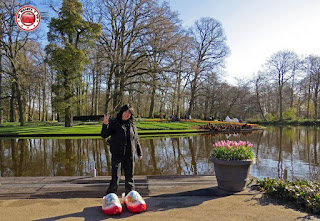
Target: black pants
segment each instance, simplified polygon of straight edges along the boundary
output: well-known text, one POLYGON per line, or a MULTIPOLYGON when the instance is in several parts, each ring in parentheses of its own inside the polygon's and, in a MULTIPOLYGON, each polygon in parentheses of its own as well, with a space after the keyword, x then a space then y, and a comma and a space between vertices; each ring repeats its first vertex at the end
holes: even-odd
POLYGON ((123 169, 124 170, 125 180, 125 194, 129 193, 132 190, 134 190, 134 181, 133 177, 134 171, 134 160, 132 156, 126 156, 112 155, 112 179, 111 179, 109 187, 106 194, 113 193, 117 194, 117 190, 120 182, 121 174, 121 170, 123 169))

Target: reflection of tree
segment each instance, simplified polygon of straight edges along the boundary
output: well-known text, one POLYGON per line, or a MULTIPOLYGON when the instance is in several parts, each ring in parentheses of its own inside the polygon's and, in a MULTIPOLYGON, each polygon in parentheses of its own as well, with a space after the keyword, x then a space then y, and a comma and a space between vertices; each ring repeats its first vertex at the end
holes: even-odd
POLYGON ((94 139, 96 140, 93 140, 94 144, 94 146, 93 144, 96 154, 96 158, 94 160, 96 163, 97 175, 99 175, 102 168, 102 164, 101 160, 102 160, 101 156, 101 152, 100 148, 101 149, 98 142, 98 139, 94 139))
MULTIPOLYGON (((317 169, 319 165, 318 160, 318 154, 317 150, 318 142, 318 135, 319 133, 318 128, 314 128, 313 132, 314 132, 313 146, 314 158, 314 162, 313 166, 311 166, 312 164, 312 162, 309 162, 309 167, 311 167, 313 168, 311 170, 310 168, 311 179, 318 180, 319 180, 319 170, 317 173, 317 169)), ((320 148, 320 145, 319 146, 320 148)))
POLYGON ((27 174, 27 169, 31 166, 29 165, 28 164, 27 159, 30 159, 28 151, 28 144, 26 139, 20 139, 18 140, 19 156, 19 161, 18 171, 18 176, 26 176, 27 174))
POLYGON ((47 157, 48 159, 47 152, 47 141, 49 140, 45 139, 43 141, 44 145, 43 143, 44 146, 43 151, 43 170, 46 171, 47 174, 48 169, 47 162, 48 164, 48 160, 47 157))
MULTIPOLYGON (((83 142, 85 145, 86 141, 86 140, 77 139, 76 141, 77 145, 77 149, 76 153, 77 153, 76 155, 77 159, 76 161, 78 166, 77 171, 79 171, 79 176, 83 176, 84 175, 83 171, 84 173, 84 164, 86 160, 85 161, 85 156, 83 148, 82 149, 83 145, 82 146, 83 142)), ((86 146, 88 146, 87 144, 86 146)))
POLYGON ((191 170, 192 172, 192 168, 194 173, 192 174, 196 175, 197 173, 197 164, 195 154, 196 156, 195 149, 195 145, 193 145, 191 137, 188 137, 189 149, 190 149, 191 159, 191 170))
POLYGON ((306 130, 306 140, 305 138, 306 142, 306 145, 305 145, 307 148, 308 164, 309 166, 309 171, 311 174, 311 165, 310 150, 309 135, 309 130, 306 130))
POLYGON ((255 155, 256 161, 255 163, 258 167, 259 165, 259 159, 258 154, 259 156, 259 151, 261 140, 263 136, 263 132, 261 132, 260 134, 259 132, 258 140, 256 144, 257 148, 256 149, 256 157, 255 155))
MULTIPOLYGON (((315 165, 319 165, 318 158, 317 148, 318 142, 318 136, 319 132, 317 128, 315 126, 314 131, 315 135, 314 142, 314 146, 313 144, 314 150, 314 157, 315 155, 314 163, 315 165)), ((319 144, 319 148, 320 150, 320 146, 319 144)))
MULTIPOLYGON (((20 140, 14 139, 0 140, 0 176, 36 176, 41 175, 48 176, 85 175, 85 172, 90 170, 94 159, 97 164, 97 172, 101 175, 111 175, 111 158, 108 146, 103 140, 90 139, 80 140, 48 139, 26 139, 20 140), (102 161, 105 157, 100 154, 105 151, 106 162, 102 161)), ((285 162, 288 162, 288 168, 292 174, 300 178, 319 179, 319 128, 295 128, 295 136, 291 136, 291 129, 275 127, 269 127, 262 132, 249 135, 245 138, 241 132, 237 138, 231 137, 234 139, 248 140, 255 143, 255 147, 258 165, 254 165, 258 173, 264 172, 264 176, 277 177, 282 178, 285 162), (297 166, 300 162, 303 164, 301 168, 297 166), (266 161, 269 166, 264 166, 266 161)), ((147 139, 141 140, 144 156, 143 160, 136 164, 137 174, 156 175, 162 174, 169 175, 196 174, 202 173, 209 174, 214 167, 206 160, 210 154, 214 141, 226 139, 224 134, 211 134, 176 138, 167 138, 147 139)))
POLYGON ((111 162, 109 150, 105 137, 102 141, 104 147, 106 159, 107 167, 107 174, 105 175, 111 175, 111 162))
POLYGON ((282 154, 282 136, 283 128, 281 125, 279 128, 279 138, 278 136, 279 140, 278 138, 279 144, 279 150, 278 165, 278 178, 282 178, 283 162, 281 154, 282 154))
POLYGON ((57 145, 57 149, 54 153, 53 161, 56 168, 55 169, 55 176, 72 176, 76 175, 75 170, 75 162, 76 160, 74 152, 73 144, 73 140, 71 139, 67 139, 63 140, 58 140, 57 145), (65 148, 66 149, 62 148, 61 143, 64 142, 65 144, 65 148))
POLYGON ((16 141, 15 139, 11 139, 10 142, 11 152, 12 156, 12 160, 13 164, 12 166, 13 176, 18 176, 18 164, 17 160, 18 160, 17 154, 16 141))
POLYGON ((290 152, 291 160, 291 169, 290 169, 292 180, 294 177, 294 164, 293 151, 294 153, 293 148, 293 139, 290 138, 290 144, 291 154, 290 152))
POLYGON ((96 150, 97 143, 94 144, 96 145, 92 145, 92 153, 93 161, 95 162, 91 162, 92 166, 91 164, 91 169, 95 168, 95 167, 99 168, 97 166, 99 162, 98 162, 97 158, 98 160, 97 148, 96 150))
POLYGON ((170 173, 172 173, 173 168, 172 167, 173 163, 171 154, 172 148, 168 143, 169 138, 163 138, 165 139, 160 139, 160 144, 162 151, 162 159, 160 160, 164 160, 164 164, 163 165, 160 169, 158 167, 159 174, 170 173))
POLYGON ((75 157, 74 153, 73 140, 71 139, 67 139, 65 140, 66 150, 66 162, 65 166, 66 172, 65 170, 65 175, 70 176, 76 175, 75 174, 75 157))
POLYGON ((173 149, 174 158, 175 166, 177 170, 176 173, 177 175, 181 175, 182 170, 181 165, 181 156, 180 143, 178 138, 171 138, 172 145, 173 149), (177 148, 177 152, 176 154, 176 150, 177 148))
POLYGON ((150 148, 149 146, 150 152, 149 150, 150 154, 150 160, 153 166, 153 174, 160 174, 161 172, 157 167, 157 161, 156 157, 155 150, 154 140, 152 139, 149 140, 150 148))

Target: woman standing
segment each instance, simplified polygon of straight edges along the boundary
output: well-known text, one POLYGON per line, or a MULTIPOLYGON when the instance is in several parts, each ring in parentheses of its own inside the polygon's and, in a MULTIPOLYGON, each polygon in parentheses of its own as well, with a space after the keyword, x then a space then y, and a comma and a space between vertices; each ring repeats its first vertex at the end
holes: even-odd
POLYGON ((127 105, 122 106, 119 112, 114 120, 109 121, 108 116, 104 115, 104 121, 102 126, 101 137, 106 138, 111 136, 110 145, 111 158, 112 170, 112 178, 108 189, 106 194, 113 193, 117 194, 117 191, 119 184, 121 176, 121 170, 124 169, 125 181, 125 194, 129 193, 129 192, 135 188, 133 176, 134 172, 134 159, 136 152, 140 161, 142 158, 142 152, 138 137, 137 130, 136 126, 133 121, 134 119, 134 112, 132 107, 127 104, 127 105))

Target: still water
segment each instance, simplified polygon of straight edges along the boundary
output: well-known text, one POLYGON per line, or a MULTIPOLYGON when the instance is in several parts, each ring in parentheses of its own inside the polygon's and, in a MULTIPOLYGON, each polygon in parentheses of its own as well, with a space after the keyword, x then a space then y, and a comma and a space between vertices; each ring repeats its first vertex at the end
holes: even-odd
MULTIPOLYGON (((320 180, 320 127, 268 127, 264 130, 245 133, 228 134, 224 133, 169 137, 161 137, 153 138, 140 136, 140 140, 143 150, 143 160, 135 164, 135 175, 214 175, 213 164, 208 160, 213 143, 220 140, 247 140, 253 143, 253 150, 256 157, 256 163, 252 167, 250 173, 254 176, 260 178, 268 177, 273 178, 283 178, 284 170, 288 169, 288 178, 293 179, 297 178, 311 180, 320 180)), ((97 170, 97 175, 103 176, 111 174, 111 164, 109 151, 102 139, 0 139, 0 176, 88 176, 94 164, 97 170)))

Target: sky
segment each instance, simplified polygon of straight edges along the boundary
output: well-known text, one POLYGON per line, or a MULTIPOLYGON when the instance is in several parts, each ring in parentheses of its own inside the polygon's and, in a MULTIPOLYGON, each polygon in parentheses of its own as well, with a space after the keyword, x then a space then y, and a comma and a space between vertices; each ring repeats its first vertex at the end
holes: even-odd
POLYGON ((250 79, 257 71, 262 70, 262 66, 272 54, 282 50, 288 50, 296 52, 301 57, 312 54, 320 56, 320 0, 201 0, 197 1, 193 0, 168 0, 171 10, 177 12, 185 27, 192 26, 194 22, 202 17, 210 17, 220 21, 224 29, 227 39, 227 43, 231 52, 226 61, 226 65, 224 77, 230 82, 235 82, 235 78, 244 79, 250 79))
MULTIPOLYGON (((210 17, 219 20, 223 27, 231 53, 226 59, 226 66, 223 76, 229 83, 236 83, 236 78, 243 79, 249 79, 260 70, 267 60, 272 54, 282 50, 288 50, 296 52, 301 57, 306 56, 311 54, 320 56, 320 0, 197 0, 166 0, 169 4, 172 11, 176 11, 183 24, 186 28, 193 25, 195 21, 203 17, 210 17)), ((35 5, 40 11, 48 11, 48 9, 42 4, 50 0, 34 0, 35 5)), ((47 32, 47 25, 43 20, 39 28, 43 30, 43 34, 47 32)))

